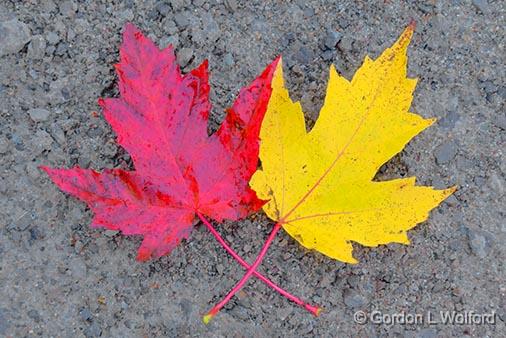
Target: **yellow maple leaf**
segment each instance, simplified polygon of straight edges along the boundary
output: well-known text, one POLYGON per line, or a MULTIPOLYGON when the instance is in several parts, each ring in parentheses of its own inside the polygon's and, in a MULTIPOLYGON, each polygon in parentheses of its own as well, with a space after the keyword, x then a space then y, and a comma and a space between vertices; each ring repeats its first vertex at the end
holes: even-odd
POLYGON ((349 263, 357 263, 352 254, 352 241, 371 247, 392 242, 410 244, 406 232, 417 224, 427 219, 429 211, 454 192, 455 188, 438 190, 425 186, 415 186, 415 177, 380 182, 372 181, 379 168, 402 149, 410 139, 432 124, 436 119, 425 119, 409 111, 417 80, 407 78, 407 50, 413 31, 414 26, 409 26, 393 46, 387 49, 375 61, 367 57, 350 82, 336 73, 335 67, 331 66, 326 98, 318 119, 311 131, 307 132, 300 104, 291 100, 284 84, 280 62, 272 83, 273 91, 261 130, 260 155, 262 166, 254 175, 250 184, 260 198, 269 200, 263 209, 268 216, 282 225, 287 232, 306 248, 316 250, 332 258, 349 263))

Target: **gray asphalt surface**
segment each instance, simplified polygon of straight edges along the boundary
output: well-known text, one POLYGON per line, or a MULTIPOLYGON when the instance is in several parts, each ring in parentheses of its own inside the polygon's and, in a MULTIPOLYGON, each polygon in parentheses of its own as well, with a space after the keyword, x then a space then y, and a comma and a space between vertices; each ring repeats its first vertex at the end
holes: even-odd
MULTIPOLYGON (((505 201, 505 90, 504 43, 505 5, 503 1, 314 1, 281 2, 180 0, 168 2, 140 1, 2 1, 0 8, 0 337, 125 337, 188 336, 243 337, 304 336, 333 337, 497 337, 506 336, 505 201), (323 98, 330 63, 350 79, 366 54, 375 57, 395 40, 412 18, 418 25, 409 53, 409 75, 420 78, 411 110, 425 117, 439 117, 439 121, 412 141, 403 152, 382 168, 378 180, 416 174, 420 183, 441 188, 457 184, 460 189, 430 215, 429 220, 408 233, 413 244, 365 248, 355 245, 358 265, 346 265, 305 250, 285 233, 279 234, 260 270, 292 292, 323 306, 326 310, 316 319, 256 281, 251 281, 208 327, 203 325, 200 317, 234 285, 243 272, 202 226, 197 226, 189 241, 178 247, 171 255, 145 264, 134 261, 140 239, 88 228, 91 216, 84 204, 58 191, 37 165, 80 166, 98 169, 115 167, 130 162, 130 157, 114 143, 115 135, 98 113, 97 97, 118 95, 114 70, 123 24, 131 20, 162 47, 172 42, 185 72, 206 58, 210 61, 213 108, 210 130, 216 129, 240 87, 252 80, 276 55, 283 54, 286 79, 293 98, 301 101, 310 125, 317 117, 323 98), (496 313, 495 324, 428 324, 428 312, 440 320, 440 311, 496 313), (362 325, 353 320, 356 311, 377 311, 387 319, 397 313, 422 314, 424 323, 394 324, 368 322, 362 325)), ((219 230, 243 257, 252 262, 273 224, 260 213, 242 221, 221 226, 219 230)))

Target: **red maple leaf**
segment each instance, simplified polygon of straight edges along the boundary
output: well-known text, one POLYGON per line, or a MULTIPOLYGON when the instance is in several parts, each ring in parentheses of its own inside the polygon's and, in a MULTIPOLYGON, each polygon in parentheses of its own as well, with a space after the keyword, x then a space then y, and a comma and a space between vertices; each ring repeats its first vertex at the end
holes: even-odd
POLYGON ((278 60, 269 65, 260 76, 247 87, 242 89, 232 107, 228 109, 226 119, 216 133, 208 137, 207 126, 210 109, 207 60, 189 73, 183 76, 177 63, 172 46, 160 50, 132 24, 126 24, 124 31, 119 63, 115 66, 119 77, 120 98, 99 99, 105 117, 117 135, 118 143, 126 149, 133 158, 135 170, 107 169, 100 173, 92 170, 75 167, 71 169, 56 169, 42 167, 62 190, 85 201, 95 214, 91 226, 119 230, 126 235, 143 235, 144 239, 138 251, 137 259, 142 260, 159 257, 168 253, 184 238, 190 234, 194 217, 198 212, 218 221, 225 219, 237 220, 260 208, 263 203, 249 187, 248 182, 257 167, 258 155, 259 131, 271 93, 271 82, 278 60))

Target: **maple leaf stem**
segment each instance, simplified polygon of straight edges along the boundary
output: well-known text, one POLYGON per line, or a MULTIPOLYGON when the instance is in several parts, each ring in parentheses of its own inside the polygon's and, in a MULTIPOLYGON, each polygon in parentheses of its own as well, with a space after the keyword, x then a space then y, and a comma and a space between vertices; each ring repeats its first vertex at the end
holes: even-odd
MULTIPOLYGON (((244 285, 248 280, 251 276, 255 274, 257 268, 261 263, 266 254, 269 247, 278 232, 281 228, 281 223, 276 223, 274 227, 269 236, 265 242, 259 254, 253 264, 249 267, 247 271, 238 283, 234 287, 225 297, 225 298, 213 307, 203 318, 204 323, 208 323, 230 300, 244 285)), ((298 304, 302 306, 307 310, 312 313, 317 317, 322 309, 319 307, 315 307, 306 303, 305 305, 298 304)))
MULTIPOLYGON (((270 287, 291 301, 302 307, 316 316, 318 315, 321 310, 320 307, 314 306, 291 294, 277 285, 271 281, 266 277, 262 275, 257 271, 253 270, 252 274, 263 282, 270 287)), ((234 251, 225 241, 214 227, 202 214, 197 212, 197 214, 200 219, 206 226, 216 239, 231 256, 239 262, 242 266, 248 270, 252 267, 234 251)))
POLYGON ((208 323, 230 300, 244 285, 255 271, 262 261, 270 245, 278 232, 281 228, 281 223, 275 223, 274 227, 266 241, 263 246, 259 254, 254 262, 240 280, 227 295, 206 314, 203 318, 204 323, 208 323))

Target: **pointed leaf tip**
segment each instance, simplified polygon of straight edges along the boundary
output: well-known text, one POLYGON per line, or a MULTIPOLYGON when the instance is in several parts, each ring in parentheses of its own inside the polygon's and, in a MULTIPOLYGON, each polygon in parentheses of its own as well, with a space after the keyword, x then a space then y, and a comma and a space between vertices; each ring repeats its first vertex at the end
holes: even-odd
POLYGON ((123 35, 127 34, 128 33, 138 32, 140 31, 136 25, 131 22, 126 22, 123 28, 123 35))
POLYGON ((405 29, 397 41, 395 45, 398 45, 405 48, 409 45, 412 37, 413 36, 416 25, 415 21, 411 21, 411 22, 405 29))
POLYGON ((410 23, 408 24, 407 28, 413 30, 413 32, 416 28, 416 21, 415 19, 411 19, 410 23))

